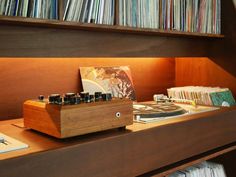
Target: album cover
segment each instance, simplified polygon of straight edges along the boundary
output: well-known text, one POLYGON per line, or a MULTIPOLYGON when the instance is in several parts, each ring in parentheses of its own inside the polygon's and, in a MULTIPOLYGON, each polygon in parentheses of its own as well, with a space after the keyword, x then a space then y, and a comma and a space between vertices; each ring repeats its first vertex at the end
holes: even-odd
POLYGON ((136 100, 134 88, 130 70, 128 66, 119 66, 115 67, 80 67, 80 71, 82 82, 83 90, 92 94, 95 92, 111 93, 113 97, 124 98, 129 98, 132 100, 136 100))
POLYGON ((224 91, 211 93, 210 94, 211 99, 214 106, 235 106, 236 104, 235 100, 230 90, 226 90, 228 91, 224 91))

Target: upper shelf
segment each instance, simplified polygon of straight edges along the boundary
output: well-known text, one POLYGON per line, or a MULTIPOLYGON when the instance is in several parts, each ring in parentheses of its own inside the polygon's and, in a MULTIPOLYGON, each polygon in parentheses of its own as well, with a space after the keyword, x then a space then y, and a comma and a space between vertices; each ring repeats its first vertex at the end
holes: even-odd
POLYGON ((49 20, 33 18, 18 17, 0 16, 0 24, 4 24, 25 25, 43 27, 52 27, 56 28, 75 29, 81 30, 100 31, 112 32, 127 33, 139 34, 150 35, 165 36, 178 37, 188 37, 219 38, 224 38, 224 35, 218 34, 210 34, 191 32, 172 31, 168 30, 151 29, 143 28, 137 28, 129 27, 114 25, 104 25, 88 23, 71 22, 58 20, 49 20))

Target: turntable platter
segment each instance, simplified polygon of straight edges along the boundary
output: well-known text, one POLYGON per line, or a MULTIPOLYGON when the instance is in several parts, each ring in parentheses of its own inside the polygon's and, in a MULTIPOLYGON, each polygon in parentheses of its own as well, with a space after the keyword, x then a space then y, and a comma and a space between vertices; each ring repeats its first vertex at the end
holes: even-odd
POLYGON ((187 111, 181 107, 176 105, 172 103, 140 103, 136 104, 133 104, 133 112, 135 116, 139 116, 141 118, 153 118, 164 117, 181 115, 186 113, 187 111))

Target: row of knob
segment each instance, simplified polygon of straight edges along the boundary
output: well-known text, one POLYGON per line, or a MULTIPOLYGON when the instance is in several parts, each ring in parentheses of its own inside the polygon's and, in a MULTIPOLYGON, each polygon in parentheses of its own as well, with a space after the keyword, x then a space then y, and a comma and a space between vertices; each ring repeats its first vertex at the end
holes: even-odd
MULTIPOLYGON (((96 93, 94 95, 90 94, 87 92, 81 92, 80 94, 72 93, 67 93, 63 96, 62 96, 59 94, 53 94, 49 95, 48 100, 50 104, 59 104, 71 105, 83 103, 87 103, 101 101, 108 101, 112 100, 112 96, 111 93, 94 92, 96 93)), ((38 101, 44 101, 44 97, 43 95, 39 95, 38 99, 40 100, 38 101)))

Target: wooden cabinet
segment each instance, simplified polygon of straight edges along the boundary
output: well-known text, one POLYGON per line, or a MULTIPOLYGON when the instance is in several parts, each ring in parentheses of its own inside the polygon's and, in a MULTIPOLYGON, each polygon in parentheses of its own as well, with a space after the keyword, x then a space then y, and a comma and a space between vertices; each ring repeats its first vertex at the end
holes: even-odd
MULTIPOLYGON (((47 151, 33 154, 32 148, 28 151, 15 152, 15 157, 10 157, 6 160, 0 161, 0 166, 4 171, 3 176, 9 172, 14 176, 17 172, 34 173, 30 168, 38 169, 38 176, 45 176, 44 170, 47 169, 48 175, 59 177, 66 173, 77 174, 80 169, 93 173, 99 172, 111 177, 112 171, 120 176, 125 176, 128 172, 132 175, 155 175, 164 176, 171 172, 201 161, 211 159, 217 162, 223 163, 230 177, 236 176, 234 165, 236 160, 235 155, 235 125, 235 111, 229 112, 227 116, 220 114, 217 120, 223 123, 216 126, 214 118, 206 116, 207 119, 198 119, 203 121, 201 125, 205 126, 205 134, 198 133, 202 130, 193 130, 196 124, 185 125, 185 131, 177 135, 172 132, 181 131, 181 126, 162 125, 165 129, 158 127, 150 127, 145 130, 140 129, 140 125, 135 124, 133 128, 141 131, 117 133, 112 131, 111 133, 115 137, 102 138, 106 132, 95 135, 81 136, 78 140, 69 139, 61 142, 41 134, 34 133, 28 130, 16 129, 16 126, 11 127, 13 122, 0 122, 1 130, 13 137, 24 140, 30 144, 33 149, 40 151, 46 147, 47 151), (179 144, 180 140, 185 138, 192 130, 194 135, 188 143, 179 144), (218 136, 212 135, 218 130, 222 132, 218 136), (192 141, 201 138, 199 145, 192 141), (106 167, 106 171, 99 171, 101 166, 106 167), (209 131, 214 123, 216 129, 209 131), (207 120, 207 127, 203 120, 207 120), (170 146, 164 146, 166 142, 170 146), (22 157, 24 153, 29 155, 22 157), (155 150, 160 147, 160 151, 155 150)), ((41 61, 46 57, 66 57, 68 63, 73 63, 71 57, 140 57, 208 57, 235 78, 235 51, 236 45, 235 40, 236 22, 235 8, 232 1, 222 1, 222 30, 224 35, 213 35, 193 33, 173 32, 145 29, 136 29, 128 27, 87 24, 72 22, 64 22, 61 15, 59 20, 49 20, 0 16, 0 53, 1 57, 27 58, 41 57, 41 61)), ((154 92, 154 87, 158 87, 157 91, 162 91, 175 83, 175 76, 170 73, 164 76, 168 79, 168 84, 165 84, 162 78, 158 78, 158 82, 150 86, 148 91, 139 84, 139 91, 147 98, 149 93, 154 92)), ((5 86, 0 87, 0 93, 9 89, 8 84, 12 89, 15 83, 10 82, 16 80, 19 88, 20 81, 28 77, 21 77, 19 81, 17 72, 10 77, 3 75, 6 80, 10 79, 5 86)), ((166 61, 165 67, 157 69, 174 72, 175 60, 166 61), (167 70, 170 64, 171 69, 167 70)), ((23 67, 18 66, 23 64, 15 61, 7 67, 13 70, 18 67, 20 73, 23 67)), ((75 81, 69 88, 76 90, 79 84, 76 80, 77 72, 69 81, 75 81)), ((15 97, 5 97, 0 104, 5 106, 5 101, 16 102, 15 97)), ((149 60, 146 64, 139 63, 135 68, 134 72, 153 62, 149 60)), ((54 68, 54 63, 46 63, 55 71, 61 68, 54 68)), ((25 98, 28 93, 25 88, 22 92, 25 98)), ((20 112, 20 105, 13 108, 20 112)), ((33 66, 38 69, 37 65, 31 60, 33 66)), ((31 74, 26 66, 24 70, 31 74)), ((67 73, 68 78, 73 73, 67 73)), ((115 64, 120 63, 117 58, 115 64)), ((27 87, 32 86, 29 81, 27 87)), ((6 96, 11 94, 10 89, 6 96)), ((34 79, 33 73, 30 81, 34 79)), ((144 76, 142 83, 146 81, 144 76)), ((70 84, 65 78, 66 84, 70 84)), ((45 84, 40 87, 46 88, 45 84)), ((152 79, 146 82, 151 83, 152 79)), ((62 9, 60 4, 60 14, 62 9)), ((63 60, 60 65, 64 64, 63 60)))
POLYGON ((145 124, 135 123, 127 127, 126 131, 119 131, 115 129, 103 132, 90 134, 62 140, 56 139, 35 131, 22 128, 22 119, 10 120, 1 122, 0 127, 2 133, 17 139, 29 145, 28 149, 16 151, 0 155, 0 161, 1 175, 10 177, 19 176, 43 176, 48 177, 55 176, 59 177, 68 176, 135 176, 150 176, 154 175, 159 176, 164 176, 176 170, 210 159, 224 164, 228 177, 235 177, 235 168, 231 167, 235 165, 236 137, 236 132, 235 125, 236 119, 235 115, 236 109, 233 107, 205 113, 184 116, 177 118, 164 120, 150 124, 145 124))

